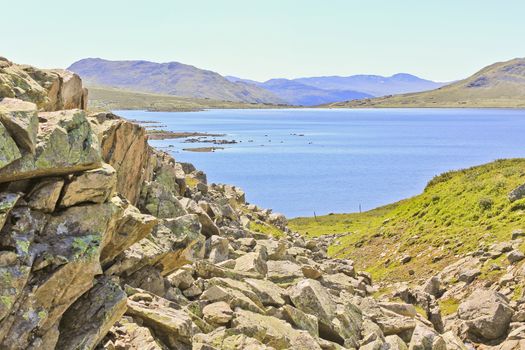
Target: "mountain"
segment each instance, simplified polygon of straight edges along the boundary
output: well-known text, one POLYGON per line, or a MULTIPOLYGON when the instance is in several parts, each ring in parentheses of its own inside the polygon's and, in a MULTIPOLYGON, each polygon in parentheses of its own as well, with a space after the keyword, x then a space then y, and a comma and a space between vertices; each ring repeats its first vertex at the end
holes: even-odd
POLYGON ((272 92, 290 104, 308 106, 312 106, 327 103, 322 101, 338 101, 360 99, 371 97, 371 95, 359 91, 343 90, 325 90, 299 83, 293 80, 281 79, 272 79, 258 85, 272 92))
POLYGON ((424 91, 439 88, 445 84, 419 78, 413 75, 401 73, 390 77, 386 77, 375 75, 357 75, 345 77, 340 76, 318 77, 309 77, 293 79, 272 79, 265 82, 259 82, 252 80, 239 78, 232 76, 225 77, 232 82, 239 83, 252 84, 263 88, 272 92, 290 104, 309 106, 349 100, 356 100, 373 97, 400 93, 424 91))
POLYGON ((326 90, 351 90, 363 92, 375 96, 381 96, 404 93, 425 91, 435 89, 446 84, 423 79, 413 75, 404 73, 400 73, 389 77, 374 75, 356 75, 344 77, 340 76, 312 77, 294 79, 296 82, 326 90))
POLYGON ((439 88, 435 90, 417 93, 413 93, 369 99, 329 104, 328 107, 376 107, 380 108, 393 107, 498 107, 521 108, 525 107, 525 58, 517 58, 512 60, 493 64, 484 68, 470 77, 439 88))
POLYGON ((372 97, 372 95, 358 91, 335 89, 323 89, 301 83, 295 80, 283 79, 272 79, 265 82, 261 82, 229 76, 225 77, 233 82, 239 83, 252 84, 265 89, 275 94, 288 103, 293 105, 312 106, 334 102, 349 100, 360 99, 372 97))
POLYGON ((87 86, 108 87, 143 92, 197 98, 207 98, 215 100, 254 103, 270 103, 277 104, 284 102, 274 94, 253 84, 239 83, 232 82, 217 73, 176 62, 164 63, 157 63, 145 61, 111 61, 98 58, 87 58, 74 63, 67 69, 80 75, 87 86))

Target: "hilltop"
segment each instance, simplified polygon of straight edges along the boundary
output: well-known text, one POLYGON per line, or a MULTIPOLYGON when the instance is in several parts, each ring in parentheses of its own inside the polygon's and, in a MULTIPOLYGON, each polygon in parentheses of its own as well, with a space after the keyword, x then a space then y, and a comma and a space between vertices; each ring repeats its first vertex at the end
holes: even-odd
POLYGON ((164 63, 157 63, 145 61, 112 61, 96 58, 87 58, 74 63, 67 69, 78 74, 88 87, 96 87, 115 88, 139 92, 205 99, 211 99, 221 101, 252 103, 271 103, 275 104, 284 103, 284 101, 268 91, 250 84, 231 82, 217 73, 176 62, 164 63))
POLYGON ((333 108, 372 107, 380 108, 417 107, 498 107, 521 108, 525 107, 525 59, 517 58, 509 61, 496 63, 484 68, 470 77, 460 81, 430 91, 382 97, 378 98, 328 104, 324 106, 333 108))

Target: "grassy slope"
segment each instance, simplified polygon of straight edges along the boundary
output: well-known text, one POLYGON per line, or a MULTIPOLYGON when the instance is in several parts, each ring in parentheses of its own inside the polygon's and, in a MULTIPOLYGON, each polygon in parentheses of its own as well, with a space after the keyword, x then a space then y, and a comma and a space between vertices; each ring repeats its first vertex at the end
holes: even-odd
POLYGON ((525 229, 525 199, 510 203, 507 197, 510 191, 525 182, 525 158, 498 161, 469 169, 442 174, 433 179, 422 194, 393 204, 363 213, 329 215, 316 218, 298 218, 290 221, 291 228, 308 236, 316 236, 332 233, 342 234, 337 242, 330 247, 329 254, 338 257, 349 257, 355 260, 358 267, 368 270, 376 279, 394 281, 409 280, 423 278, 457 260, 462 254, 475 250, 481 245, 488 245, 494 242, 509 240, 512 231, 516 229, 525 229), (412 260, 403 266, 398 260, 405 254, 412 256, 412 260), (416 273, 412 276, 407 273, 410 269, 416 273))
POLYGON ((109 88, 95 87, 89 87, 89 92, 88 96, 90 109, 101 110, 134 109, 160 111, 195 111, 210 108, 236 108, 240 109, 247 108, 270 108, 283 107, 269 104, 251 104, 243 103, 181 97, 166 95, 153 94, 109 88))
POLYGON ((366 107, 387 108, 418 107, 494 107, 525 108, 525 59, 518 58, 511 61, 496 63, 485 68, 468 78, 434 90, 417 93, 413 93, 353 101, 342 102, 326 105, 323 107, 347 107, 362 108, 366 107))

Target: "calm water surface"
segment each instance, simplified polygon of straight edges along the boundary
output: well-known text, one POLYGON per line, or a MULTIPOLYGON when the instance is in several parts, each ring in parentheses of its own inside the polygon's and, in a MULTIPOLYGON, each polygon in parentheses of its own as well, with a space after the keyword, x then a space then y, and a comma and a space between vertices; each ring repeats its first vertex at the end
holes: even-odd
POLYGON ((420 193, 433 176, 446 171, 480 164, 500 158, 525 157, 525 110, 465 109, 378 109, 350 110, 298 109, 294 110, 216 110, 182 113, 131 111, 115 111, 120 115, 133 119, 159 122, 171 131, 190 131, 228 134, 220 139, 237 140, 238 144, 224 145, 225 149, 210 153, 185 152, 181 148, 214 146, 207 143, 184 143, 180 140, 151 140, 151 144, 171 153, 179 161, 190 162, 207 173, 209 182, 236 184, 246 191, 248 201, 283 213, 289 217, 318 215, 330 213, 351 212, 370 209, 420 193))

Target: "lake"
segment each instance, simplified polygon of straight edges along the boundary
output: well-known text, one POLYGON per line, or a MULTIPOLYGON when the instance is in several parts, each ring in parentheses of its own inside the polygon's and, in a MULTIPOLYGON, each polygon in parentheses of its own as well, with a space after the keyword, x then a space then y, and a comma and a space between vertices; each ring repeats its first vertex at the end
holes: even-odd
POLYGON ((210 110, 199 112, 168 112, 114 111, 125 118, 146 121, 157 121, 169 131, 200 132, 227 134, 217 139, 237 140, 237 144, 221 145, 225 149, 207 153, 187 152, 183 148, 215 146, 208 143, 183 143, 184 139, 166 140, 151 140, 150 144, 170 153, 179 161, 192 163, 207 174, 209 182, 234 184, 244 189, 249 202, 284 214, 288 217, 307 216, 367 210, 418 194, 432 177, 443 172, 477 165, 501 158, 525 157, 525 110, 487 109, 281 109, 277 110, 210 110))

